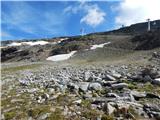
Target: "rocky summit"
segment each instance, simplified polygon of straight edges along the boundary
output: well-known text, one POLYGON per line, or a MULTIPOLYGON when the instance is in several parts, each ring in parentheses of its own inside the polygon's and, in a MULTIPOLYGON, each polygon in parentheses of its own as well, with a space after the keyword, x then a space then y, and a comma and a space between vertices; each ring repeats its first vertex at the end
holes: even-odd
MULTIPOLYGON (((150 31, 144 31, 146 30, 139 26, 145 26, 146 23, 140 23, 131 26, 112 31, 99 33, 94 33, 82 36, 66 37, 26 41, 6 41, 2 42, 1 51, 1 58, 2 62, 1 69, 1 82, 2 86, 1 97, 1 120, 160 120, 160 30, 156 27, 150 31), (135 32, 138 28, 139 32, 135 32)), ((160 23, 158 19, 156 23, 160 23)))

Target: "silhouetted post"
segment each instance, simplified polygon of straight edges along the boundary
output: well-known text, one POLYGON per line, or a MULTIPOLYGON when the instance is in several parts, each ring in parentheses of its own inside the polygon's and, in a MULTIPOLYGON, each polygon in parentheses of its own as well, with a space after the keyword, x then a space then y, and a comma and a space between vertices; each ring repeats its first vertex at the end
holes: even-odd
POLYGON ((126 26, 122 25, 122 29, 123 28, 126 26))
POLYGON ((80 28, 81 36, 85 35, 84 34, 84 29, 82 28, 81 30, 80 28))
POLYGON ((148 23, 148 31, 150 31, 150 19, 147 19, 148 23))

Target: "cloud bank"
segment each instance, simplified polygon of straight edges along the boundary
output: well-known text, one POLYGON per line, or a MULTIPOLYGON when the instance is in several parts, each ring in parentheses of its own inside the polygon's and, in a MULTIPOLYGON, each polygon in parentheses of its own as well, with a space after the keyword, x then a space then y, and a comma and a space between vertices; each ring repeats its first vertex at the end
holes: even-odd
POLYGON ((160 7, 160 0, 123 0, 118 6, 114 7, 114 10, 119 14, 115 17, 115 21, 116 25, 129 25, 135 23, 147 21, 145 20, 149 18, 152 20, 160 19, 160 13, 159 15, 160 7))

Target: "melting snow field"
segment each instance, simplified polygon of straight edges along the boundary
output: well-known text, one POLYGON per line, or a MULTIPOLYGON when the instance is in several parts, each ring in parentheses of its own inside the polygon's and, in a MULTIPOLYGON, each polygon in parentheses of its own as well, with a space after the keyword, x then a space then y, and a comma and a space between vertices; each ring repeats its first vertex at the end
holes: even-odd
POLYGON ((106 45, 111 43, 112 42, 108 42, 106 43, 105 43, 97 45, 91 45, 93 46, 89 49, 93 50, 99 48, 103 48, 105 44, 106 45))
POLYGON ((9 46, 15 46, 28 45, 34 46, 35 45, 44 45, 50 43, 46 41, 37 41, 35 42, 23 42, 17 43, 19 42, 14 42, 8 45, 9 46))
POLYGON ((48 57, 46 60, 55 61, 61 61, 69 59, 72 55, 75 55, 73 54, 77 52, 75 51, 73 51, 67 54, 61 54, 48 57))

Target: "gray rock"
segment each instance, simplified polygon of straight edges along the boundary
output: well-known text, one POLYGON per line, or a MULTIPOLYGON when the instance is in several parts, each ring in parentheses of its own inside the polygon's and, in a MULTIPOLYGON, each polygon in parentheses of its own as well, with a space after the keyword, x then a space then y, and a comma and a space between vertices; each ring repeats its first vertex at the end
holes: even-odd
POLYGON ((67 86, 68 88, 73 90, 74 89, 78 90, 79 88, 80 87, 76 84, 71 82, 70 83, 69 82, 67 86))
POLYGON ((92 78, 91 79, 92 75, 90 71, 86 71, 84 74, 84 80, 87 81, 91 80, 92 78))
POLYGON ((79 84, 78 82, 79 89, 85 92, 88 90, 89 82, 80 82, 79 84))
POLYGON ((101 81, 102 84, 106 86, 111 86, 113 84, 117 83, 117 81, 103 81, 105 80, 101 81))
POLYGON ((106 75, 106 78, 104 79, 108 80, 115 81, 116 79, 110 75, 106 75))
POLYGON ((80 99, 73 102, 74 103, 79 104, 83 101, 80 99))
POLYGON ((116 83, 118 84, 113 84, 110 86, 114 89, 118 89, 127 88, 128 86, 128 84, 126 83, 116 83))
POLYGON ((46 113, 38 117, 38 120, 45 120, 52 114, 50 113, 46 113))
POLYGON ((109 103, 105 103, 103 107, 102 106, 103 111, 109 115, 110 115, 116 110, 115 107, 114 107, 109 103))
POLYGON ((131 92, 132 96, 136 99, 135 100, 146 97, 146 93, 144 92, 132 91, 131 92))
POLYGON ((107 93, 108 94, 105 96, 110 97, 120 98, 120 96, 115 93, 107 93))
POLYGON ((67 106, 64 106, 63 111, 64 109, 63 114, 65 117, 69 112, 69 110, 67 106))
POLYGON ((92 98, 92 93, 93 92, 89 91, 88 92, 87 91, 83 97, 86 98, 92 98))
POLYGON ((121 74, 117 73, 112 73, 112 76, 116 78, 120 78, 121 76, 121 74))
POLYGON ((11 102, 12 103, 20 102, 24 102, 24 99, 12 99, 11 102))
POLYGON ((157 78, 152 81, 154 83, 152 84, 160 85, 160 78, 157 78))
POLYGON ((151 82, 152 80, 152 79, 149 75, 145 75, 143 79, 144 82, 151 82))
POLYGON ((101 90, 102 88, 101 84, 97 82, 93 83, 90 83, 89 85, 89 89, 92 90, 101 90))
POLYGON ((53 88, 49 88, 48 91, 50 95, 55 93, 55 89, 53 88))
POLYGON ((159 120, 160 116, 160 109, 159 108, 160 106, 155 104, 145 104, 143 107, 144 111, 151 117, 154 117, 158 120, 159 120))
POLYGON ((43 100, 44 98, 45 100, 49 99, 49 94, 45 93, 41 96, 43 100))
POLYGON ((5 120, 4 114, 1 114, 1 120, 5 120))
POLYGON ((148 98, 155 98, 160 99, 160 96, 153 93, 147 93, 146 96, 148 98))
POLYGON ((27 92, 30 93, 34 93, 38 91, 38 88, 33 88, 31 89, 27 89, 27 92))

